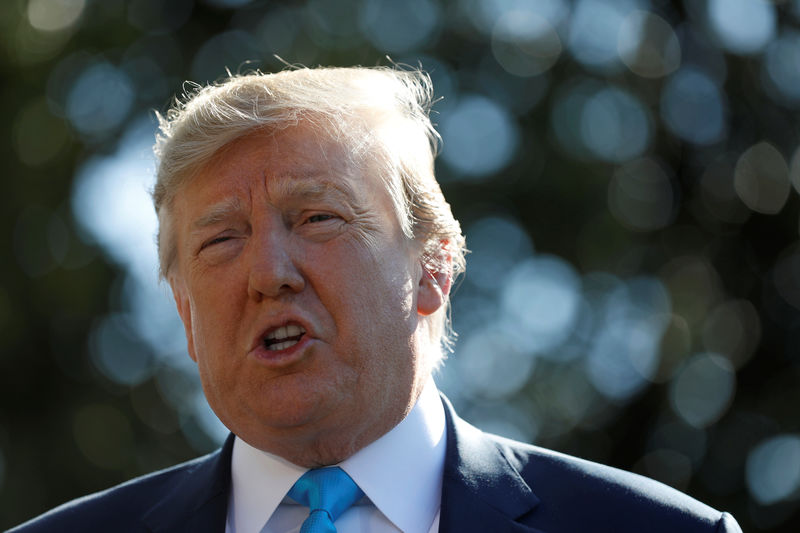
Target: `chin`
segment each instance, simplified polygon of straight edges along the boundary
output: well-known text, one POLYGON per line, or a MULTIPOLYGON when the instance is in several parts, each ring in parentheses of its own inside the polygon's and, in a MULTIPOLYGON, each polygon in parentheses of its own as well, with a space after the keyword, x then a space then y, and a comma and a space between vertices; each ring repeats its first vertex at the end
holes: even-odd
POLYGON ((301 434, 305 432, 324 431, 326 426, 336 427, 335 421, 325 422, 328 418, 327 413, 331 410, 326 410, 323 403, 308 396, 299 398, 287 396, 272 401, 266 400, 258 405, 252 405, 244 411, 239 411, 232 419, 234 425, 250 432, 267 432, 273 434, 282 434, 288 432, 294 432, 301 434))

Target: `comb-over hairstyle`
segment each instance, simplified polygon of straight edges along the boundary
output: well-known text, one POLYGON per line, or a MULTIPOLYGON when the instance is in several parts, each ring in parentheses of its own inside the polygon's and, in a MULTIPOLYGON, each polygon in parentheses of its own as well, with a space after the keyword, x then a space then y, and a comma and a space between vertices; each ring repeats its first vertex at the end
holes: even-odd
MULTIPOLYGON (((454 280, 465 268, 464 238, 434 175, 433 163, 440 139, 429 118, 434 96, 430 79, 424 72, 386 67, 292 68, 271 75, 259 72, 232 76, 221 82, 205 86, 195 86, 176 99, 165 115, 157 114, 160 126, 154 149, 158 160, 157 178, 152 198, 159 218, 158 246, 161 276, 167 278, 172 276, 177 253, 171 221, 172 200, 182 187, 224 147, 233 141, 256 131, 277 131, 303 122, 346 147, 352 164, 378 173, 387 188, 403 231, 407 238, 419 242, 424 265, 431 270, 446 266, 442 260, 451 261, 454 280)), ((446 331, 449 303, 431 318, 432 335, 446 346, 452 338, 446 331)))

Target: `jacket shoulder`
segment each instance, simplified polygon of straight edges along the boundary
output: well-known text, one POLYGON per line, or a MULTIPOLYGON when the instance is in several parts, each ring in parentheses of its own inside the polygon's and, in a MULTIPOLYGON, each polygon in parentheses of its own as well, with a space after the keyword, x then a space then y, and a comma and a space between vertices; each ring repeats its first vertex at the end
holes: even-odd
POLYGON ((67 502, 10 530, 6 533, 35 533, 75 531, 102 531, 131 532, 146 531, 142 519, 153 507, 174 491, 181 481, 199 469, 204 468, 220 453, 219 451, 199 458, 130 480, 114 487, 67 502))
POLYGON ((671 487, 647 477, 539 447, 485 434, 495 444, 511 465, 534 491, 542 503, 536 512, 546 519, 569 520, 579 521, 588 516, 596 524, 606 524, 610 531, 655 531, 742 532, 733 517, 726 513, 722 513, 671 487))

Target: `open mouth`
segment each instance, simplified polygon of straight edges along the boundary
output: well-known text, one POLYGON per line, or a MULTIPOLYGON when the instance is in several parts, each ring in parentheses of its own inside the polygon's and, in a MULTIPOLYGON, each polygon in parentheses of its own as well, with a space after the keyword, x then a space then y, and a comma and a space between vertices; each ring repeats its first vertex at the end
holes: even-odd
POLYGON ((267 334, 264 339, 264 345, 268 351, 278 351, 286 349, 298 343, 306 332, 302 326, 292 325, 283 326, 276 329, 267 334))

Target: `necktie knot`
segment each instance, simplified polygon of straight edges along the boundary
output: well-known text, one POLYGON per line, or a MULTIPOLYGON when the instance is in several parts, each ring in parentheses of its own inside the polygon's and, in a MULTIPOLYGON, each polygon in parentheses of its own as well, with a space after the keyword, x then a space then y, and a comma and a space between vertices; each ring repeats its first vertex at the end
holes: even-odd
POLYGON ((363 496, 363 492, 349 476, 338 466, 309 470, 297 481, 288 494, 292 499, 310 508, 310 514, 302 526, 300 533, 336 532, 333 522, 350 506, 363 496))

